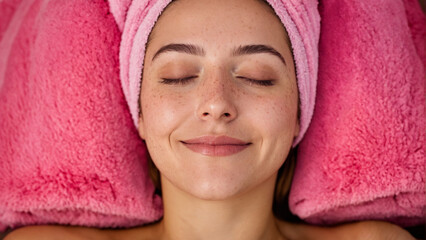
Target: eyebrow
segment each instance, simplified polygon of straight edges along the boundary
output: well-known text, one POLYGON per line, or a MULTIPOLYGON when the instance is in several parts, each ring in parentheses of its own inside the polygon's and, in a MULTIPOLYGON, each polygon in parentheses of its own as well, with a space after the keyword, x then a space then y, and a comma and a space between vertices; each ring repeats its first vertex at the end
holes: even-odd
POLYGON ((204 56, 205 54, 205 50, 200 47, 195 45, 189 44, 169 44, 160 48, 154 55, 152 59, 153 60, 157 57, 162 53, 173 51, 183 53, 200 56, 204 56))
MULTIPOLYGON (((238 56, 251 54, 255 54, 264 53, 271 54, 277 57, 286 65, 286 62, 282 55, 276 50, 273 47, 261 44, 255 44, 249 45, 240 46, 234 49, 232 53, 233 56, 238 56)), ((183 53, 200 56, 205 56, 205 50, 199 46, 191 44, 169 44, 160 48, 153 56, 152 61, 156 58, 161 54, 167 52, 171 52, 171 51, 183 53)))
POLYGON ((265 45, 259 44, 255 45, 250 45, 240 46, 233 50, 233 56, 237 56, 251 54, 255 54, 264 53, 271 54, 277 57, 286 65, 286 62, 282 55, 276 50, 273 47, 265 45))

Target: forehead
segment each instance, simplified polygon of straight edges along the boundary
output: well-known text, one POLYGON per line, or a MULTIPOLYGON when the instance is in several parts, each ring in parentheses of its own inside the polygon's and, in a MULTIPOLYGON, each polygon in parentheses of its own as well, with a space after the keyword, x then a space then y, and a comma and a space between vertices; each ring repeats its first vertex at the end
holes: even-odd
POLYGON ((204 45, 218 47, 226 47, 226 45, 262 43, 272 45, 280 48, 289 46, 288 37, 282 24, 272 9, 266 2, 259 0, 178 0, 171 3, 164 11, 158 20, 150 36, 149 43, 155 42, 161 45, 163 45, 173 42, 192 42, 204 45))

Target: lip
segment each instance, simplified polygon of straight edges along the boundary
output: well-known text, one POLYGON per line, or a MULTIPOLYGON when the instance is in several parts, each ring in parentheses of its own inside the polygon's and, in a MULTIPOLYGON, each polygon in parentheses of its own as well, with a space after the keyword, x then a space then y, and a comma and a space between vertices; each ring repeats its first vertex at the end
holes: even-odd
POLYGON ((186 147, 194 152, 209 156, 227 156, 235 154, 242 151, 246 148, 252 143, 246 142, 242 140, 226 136, 202 136, 202 137, 181 141, 186 147))

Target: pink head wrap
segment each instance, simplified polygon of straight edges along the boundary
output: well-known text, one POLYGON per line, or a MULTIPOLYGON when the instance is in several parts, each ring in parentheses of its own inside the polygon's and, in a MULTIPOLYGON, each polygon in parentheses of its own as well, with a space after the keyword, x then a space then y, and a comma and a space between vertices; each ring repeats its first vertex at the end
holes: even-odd
MULTIPOLYGON (((287 30, 292 45, 294 58, 296 67, 299 95, 301 105, 300 128, 300 132, 298 136, 294 141, 293 146, 297 145, 302 138, 308 127, 313 114, 315 99, 318 63, 318 46, 320 26, 320 18, 317 7, 317 0, 268 0, 267 2, 271 5, 287 30)), ((149 35, 161 13, 172 0, 143 0, 137 1, 124 0, 120 1, 110 1, 111 10, 121 30, 123 31, 120 49, 120 75, 122 86, 133 120, 135 126, 138 127, 139 107, 138 103, 140 91, 142 70, 144 59, 146 45, 149 35)))

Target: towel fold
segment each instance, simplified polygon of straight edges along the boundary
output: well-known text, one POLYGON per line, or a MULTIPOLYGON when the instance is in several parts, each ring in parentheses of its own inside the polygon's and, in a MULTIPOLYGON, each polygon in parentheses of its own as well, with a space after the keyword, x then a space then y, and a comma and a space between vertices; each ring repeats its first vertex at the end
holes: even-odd
POLYGON ((320 60, 316 107, 310 128, 299 147, 297 164, 290 196, 290 206, 292 211, 307 221, 316 224, 332 224, 355 220, 373 219, 390 221, 405 226, 421 224, 425 221, 425 75, 425 55, 426 21, 417 1, 411 0, 404 1, 372 0, 353 1, 347 0, 328 0, 321 3, 320 10, 322 20, 321 36, 319 48, 320 60))

